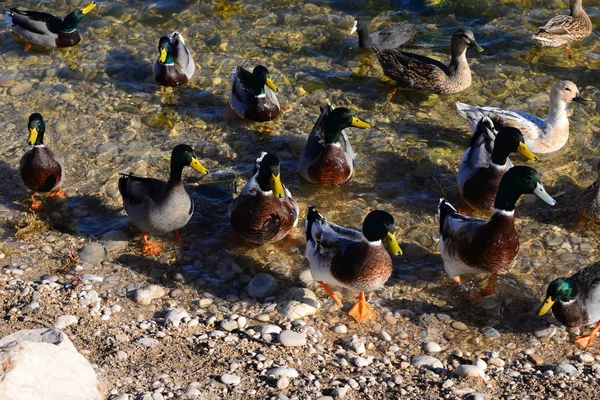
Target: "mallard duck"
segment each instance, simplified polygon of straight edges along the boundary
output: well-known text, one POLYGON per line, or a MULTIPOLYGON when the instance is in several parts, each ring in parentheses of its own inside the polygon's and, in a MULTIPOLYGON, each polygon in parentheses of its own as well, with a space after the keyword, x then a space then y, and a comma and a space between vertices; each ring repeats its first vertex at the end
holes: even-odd
POLYGON ((48 13, 35 11, 25 11, 13 8, 5 12, 6 19, 12 26, 14 32, 28 42, 26 50, 30 48, 30 43, 35 43, 41 45, 60 48, 75 46, 82 40, 77 28, 83 17, 96 7, 96 3, 92 2, 84 8, 74 10, 63 19, 48 13))
POLYGON ((51 150, 43 144, 45 129, 45 124, 42 115, 38 113, 34 113, 30 115, 28 124, 29 134, 27 143, 33 147, 24 154, 20 160, 19 175, 25 187, 30 190, 31 206, 32 210, 37 211, 41 209, 41 204, 35 198, 35 193, 50 193, 50 196, 56 198, 64 198, 65 196, 61 186, 63 181, 65 168, 59 157, 51 150))
POLYGON ((306 235, 307 241, 305 255, 310 264, 310 270, 313 277, 341 308, 342 303, 338 296, 330 289, 329 284, 349 289, 354 292, 359 292, 357 303, 347 313, 358 322, 376 319, 376 314, 366 301, 364 292, 369 292, 377 290, 382 287, 389 278, 392 272, 392 260, 381 242, 384 241, 393 255, 401 255, 402 252, 395 235, 394 219, 389 213, 379 210, 372 211, 365 217, 361 231, 340 226, 328 221, 312 205, 308 210, 306 221, 306 235))
POLYGON ((551 308, 556 319, 567 327, 581 327, 589 324, 596 323, 595 327, 589 335, 583 335, 576 338, 575 343, 586 348, 592 344, 595 336, 600 329, 600 262, 596 262, 578 271, 570 277, 560 277, 551 282, 547 289, 546 298, 537 315, 544 316, 551 308))
POLYGON ((158 179, 134 176, 133 174, 121 174, 118 185, 123 202, 123 206, 131 221, 135 225, 142 231, 144 244, 142 251, 143 255, 157 255, 162 251, 162 247, 158 244, 148 240, 148 233, 160 234, 174 231, 176 244, 184 244, 178 230, 185 226, 191 218, 194 210, 194 203, 182 184, 182 171, 185 166, 189 166, 202 174, 207 174, 208 170, 201 164, 192 147, 180 143, 172 150, 170 164, 170 176, 167 182, 158 179))
POLYGON ((517 201, 522 194, 534 193, 548 204, 553 205, 557 202, 548 195, 536 170, 526 166, 515 166, 505 173, 500 183, 494 205, 494 212, 489 220, 478 219, 459 214, 444 198, 440 199, 438 206, 438 214, 440 225, 440 233, 439 248, 444 264, 444 268, 447 273, 455 282, 460 283, 460 275, 467 273, 492 273, 488 285, 482 292, 483 296, 495 292, 495 285, 498 271, 507 266, 515 259, 519 248, 519 241, 514 224, 514 209, 517 201))
POLYGON ((385 74, 396 82, 400 88, 443 94, 450 94, 459 92, 471 86, 471 73, 466 56, 466 50, 470 47, 479 52, 484 51, 476 42, 472 31, 465 29, 459 29, 452 35, 451 56, 450 64, 446 65, 436 60, 423 56, 392 49, 384 50, 373 47, 378 59, 385 74))
POLYGON ((485 117, 479 121, 477 129, 468 148, 462 157, 457 176, 457 181, 460 194, 467 205, 475 209, 483 211, 492 210, 500 182, 504 175, 513 165, 508 156, 512 153, 518 151, 531 161, 538 159, 528 148, 521 133, 518 129, 509 127, 501 127, 497 133, 492 122, 489 118, 485 117))
POLYGON ((543 47, 558 47, 566 44, 569 54, 574 55, 569 45, 574 42, 583 39, 591 34, 593 29, 591 20, 583 9, 582 4, 582 0, 569 0, 570 10, 570 15, 565 15, 555 16, 547 22, 545 26, 539 28, 538 33, 532 37, 537 43, 543 47))
POLYGON ((297 225, 299 212, 298 205, 281 181, 280 172, 280 161, 275 155, 263 152, 256 161, 253 175, 243 188, 238 196, 230 203, 228 212, 232 229, 249 242, 261 244, 276 242, 290 233, 293 228, 297 225))
POLYGON ((586 188, 580 195, 577 202, 577 208, 580 219, 579 225, 583 224, 585 220, 589 220, 597 222, 600 222, 600 162, 597 167, 597 171, 599 172, 599 178, 591 185, 586 188))
POLYGON ((456 106, 459 113, 469 124, 472 132, 475 132, 479 120, 486 115, 491 119, 496 127, 507 126, 519 129, 525 138, 525 142, 533 153, 549 153, 559 150, 567 143, 569 134, 569 121, 567 117, 567 105, 573 101, 587 105, 589 101, 581 96, 575 84, 569 81, 559 81, 552 88, 550 95, 550 105, 548 116, 544 120, 529 114, 492 107, 471 106, 457 101, 456 106))
POLYGON ((252 72, 241 66, 233 70, 232 75, 232 83, 231 105, 234 110, 240 117, 257 122, 263 122, 273 120, 279 115, 281 108, 274 91, 278 91, 277 87, 269 76, 269 72, 266 67, 259 65, 254 68, 252 72))
POLYGON ((182 36, 179 32, 175 31, 169 36, 164 36, 160 38, 158 47, 159 53, 159 57, 154 64, 153 73, 156 82, 163 86, 177 87, 188 82, 194 74, 196 69, 194 61, 187 47, 182 36))
POLYGON ((380 50, 395 49, 409 40, 416 34, 417 30, 413 24, 407 23, 396 23, 382 27, 375 32, 369 33, 369 26, 368 22, 362 19, 356 18, 351 31, 351 35, 358 31, 359 43, 359 47, 363 49, 369 49, 372 47, 376 47, 380 50))
POLYGON ((344 128, 352 126, 364 129, 372 128, 369 124, 362 121, 346 108, 334 108, 329 104, 321 108, 321 113, 310 134, 301 156, 300 165, 300 173, 303 178, 312 183, 328 186, 338 186, 348 181, 354 173, 354 160, 355 156, 347 134, 344 128))

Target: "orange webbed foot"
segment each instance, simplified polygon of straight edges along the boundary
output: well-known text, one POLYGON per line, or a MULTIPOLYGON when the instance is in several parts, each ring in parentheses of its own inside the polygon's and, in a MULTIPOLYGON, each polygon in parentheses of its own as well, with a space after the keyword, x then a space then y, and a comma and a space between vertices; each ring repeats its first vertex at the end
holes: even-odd
POLYGON ((31 204, 29 208, 33 211, 40 211, 42 208, 42 204, 35 199, 35 196, 33 192, 31 194, 30 192, 31 204))
POLYGON ((497 273, 493 273, 488 279, 488 282, 485 288, 482 289, 481 292, 482 297, 484 297, 492 295, 495 293, 496 289, 497 277, 498 279, 497 273))
POLYGON ((373 309, 367 304, 365 297, 364 292, 360 292, 359 294, 357 303, 350 309, 348 313, 355 321, 359 323, 368 320, 376 320, 377 316, 373 309))
POLYGON ((343 304, 341 300, 332 290, 325 282, 321 281, 317 281, 317 283, 321 285, 327 294, 341 307, 343 306, 343 304))
POLYGON ((598 322, 596 326, 589 335, 584 335, 576 337, 575 342, 578 345, 584 348, 588 348, 593 342, 597 332, 600 331, 600 322, 598 322))
POLYGON ((26 43, 24 47, 24 51, 26 52, 30 50, 32 46, 33 45, 29 42, 26 42, 26 43))
POLYGON ((55 199, 65 199, 66 197, 66 195, 60 186, 58 189, 49 194, 49 197, 55 199))
POLYGON ((162 248, 159 244, 152 242, 148 240, 148 234, 143 232, 143 236, 144 244, 142 248, 142 254, 143 256, 150 255, 157 255, 161 253, 163 249, 162 248))
POLYGON ((398 89, 397 88, 393 88, 389 93, 387 96, 387 102, 391 102, 393 97, 396 93, 398 89))
POLYGON ((573 50, 568 46, 566 46, 566 49, 569 55, 569 58, 573 58, 574 54, 573 50))

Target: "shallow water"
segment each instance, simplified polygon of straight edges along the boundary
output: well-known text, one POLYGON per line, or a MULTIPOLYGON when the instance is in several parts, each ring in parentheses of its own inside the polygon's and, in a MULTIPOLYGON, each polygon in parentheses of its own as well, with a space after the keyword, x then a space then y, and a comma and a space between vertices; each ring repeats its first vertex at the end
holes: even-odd
MULTIPOLYGON (((437 250, 436 206, 440 195, 458 202, 455 173, 470 136, 466 123, 455 112, 454 101, 507 107, 545 117, 549 90, 558 79, 574 80, 585 97, 597 100, 600 59, 597 33, 574 47, 575 56, 570 60, 564 49, 536 50, 530 38, 537 28, 556 13, 568 13, 567 5, 557 1, 313 1, 218 1, 102 2, 79 26, 84 38, 80 46, 65 50, 33 49, 25 53, 22 42, 11 34, 7 22, 0 22, 0 110, 2 150, 2 203, 8 208, 21 208, 22 190, 15 174, 21 154, 26 150, 27 118, 31 112, 42 112, 47 124, 46 143, 61 155, 67 167, 68 208, 55 218, 67 220, 67 228, 86 238, 99 238, 109 230, 127 227, 117 188, 119 170, 166 178, 169 170, 165 157, 178 142, 194 145, 201 160, 212 172, 205 178, 186 168, 183 177, 196 202, 196 215, 183 232, 187 245, 182 252, 167 252, 160 259, 184 265, 216 252, 248 269, 264 269, 293 278, 307 264, 304 258, 302 220, 293 240, 260 247, 247 244, 230 231, 226 213, 231 194, 248 179, 255 158, 264 150, 276 153, 282 161, 282 179, 304 210, 313 204, 333 222, 359 227, 367 209, 383 208, 395 215, 399 240, 407 254, 394 260, 397 270, 389 285, 425 278, 436 283, 441 298, 446 284, 437 250), (419 32, 406 47, 412 51, 447 61, 451 33, 459 27, 471 28, 485 53, 468 52, 474 80, 471 89, 449 97, 398 91, 390 104, 385 101, 392 84, 384 78, 374 55, 358 50, 357 37, 348 35, 355 15, 372 19, 374 25, 406 20, 418 24, 419 32), (322 189, 302 181, 297 172, 300 152, 324 101, 353 109, 360 118, 374 125, 370 130, 350 129, 350 138, 358 156, 356 173, 351 182, 342 188, 322 189), (280 89, 279 98, 286 111, 278 120, 265 124, 246 123, 229 113, 230 73, 237 64, 252 67, 260 63, 267 66, 280 89), (180 30, 199 67, 192 81, 180 89, 158 89, 151 76, 159 37, 180 30)), ((580 188, 594 181, 600 126, 595 108, 572 104, 570 145, 555 156, 543 157, 536 165, 550 194, 555 195, 559 205, 553 208, 528 198, 517 211, 523 247, 516 264, 502 280, 506 290, 522 291, 525 285, 531 298, 541 297, 540 286, 550 275, 568 273, 594 257, 598 227, 572 233, 575 212, 572 206, 580 188), (592 254, 577 251, 581 241, 593 244, 592 254), (553 235, 565 238, 554 247, 545 242, 553 235)), ((69 1, 66 7, 49 2, 19 1, 17 6, 65 14, 81 2, 69 1)), ((600 22, 599 8, 584 4, 594 23, 600 22)), ((17 2, 0 2, 6 9, 17 2)), ((139 251, 134 241, 129 251, 139 251)), ((133 239, 136 230, 127 229, 133 239)))

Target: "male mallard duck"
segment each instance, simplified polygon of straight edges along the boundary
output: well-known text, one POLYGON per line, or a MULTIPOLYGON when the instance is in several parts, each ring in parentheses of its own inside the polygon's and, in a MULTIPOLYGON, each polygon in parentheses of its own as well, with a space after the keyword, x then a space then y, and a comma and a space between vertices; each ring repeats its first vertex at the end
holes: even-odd
POLYGON ((359 43, 359 47, 363 49, 369 49, 376 46, 379 50, 395 49, 409 40, 416 34, 417 30, 413 24, 407 23, 396 23, 382 27, 375 32, 369 33, 369 27, 368 22, 362 19, 356 18, 351 31, 351 35, 358 31, 359 43))
POLYGON ((195 72, 196 68, 193 60, 181 34, 176 31, 169 36, 164 36, 160 38, 158 47, 159 53, 159 57, 154 65, 153 72, 154 78, 159 85, 175 87, 187 83, 192 77, 195 72))
POLYGON ((584 39, 592 33, 592 24, 590 19, 582 7, 582 0, 569 0, 570 10, 570 15, 565 15, 555 16, 547 22, 545 26, 539 28, 538 33, 532 37, 538 44, 544 47, 557 47, 565 45, 570 55, 574 55, 569 46, 573 42, 584 39))
MULTIPOLYGON (((597 222, 600 222, 600 179, 597 179, 594 183, 585 189, 580 195, 577 202, 577 208, 580 219, 579 225, 583 224, 585 220, 589 220, 597 222)), ((600 162, 597 168, 600 178, 600 162)))
POLYGON ((448 66, 436 60, 423 56, 396 50, 381 50, 376 47, 373 48, 384 72, 387 76, 396 81, 399 87, 407 89, 425 91, 440 94, 450 94, 459 92, 471 86, 471 73, 466 56, 466 51, 470 46, 479 52, 484 51, 476 42, 472 31, 465 29, 459 29, 452 35, 451 56, 451 61, 448 66))
POLYGON ((567 105, 573 101, 584 104, 588 104, 588 100, 584 99, 574 83, 569 81, 559 81, 552 88, 550 95, 550 106, 548 114, 545 120, 525 113, 490 107, 473 106, 457 101, 456 106, 459 113, 469 123, 471 131, 475 132, 479 120, 485 116, 489 117, 496 127, 507 126, 519 129, 525 138, 525 142, 532 152, 539 153, 549 153, 561 149, 567 142, 569 134, 569 121, 567 117, 567 105))
POLYGON ((600 262, 596 262, 578 271, 570 277, 560 277, 551 282, 547 289, 546 298, 538 313, 539 316, 544 316, 551 308, 556 319, 567 327, 580 327, 593 323, 597 324, 589 335, 577 336, 575 343, 586 348, 591 345, 596 334, 600 329, 600 262))
POLYGON ((253 175, 243 188, 238 196, 230 203, 228 212, 232 229, 245 239, 253 243, 264 244, 278 241, 288 234, 297 225, 299 212, 298 205, 281 181, 280 174, 280 160, 274 155, 264 152, 256 161, 253 175))
POLYGON ((121 174, 118 185, 123 201, 123 206, 133 224, 137 226, 143 233, 144 245, 142 251, 143 256, 149 254, 156 255, 162 251, 161 246, 148 240, 148 233, 160 234, 175 231, 175 243, 183 244, 178 230, 187 224, 191 218, 194 210, 194 203, 181 182, 183 168, 188 165, 202 174, 208 174, 207 170, 199 161, 191 146, 179 144, 172 151, 170 165, 170 176, 167 182, 158 179, 133 176, 133 174, 121 174))
POLYGON ((493 214, 489 220, 477 219, 459 214, 444 198, 440 199, 438 206, 438 214, 440 225, 440 234, 439 247, 444 264, 444 268, 447 273, 455 282, 460 283, 460 275, 467 273, 492 273, 489 282, 482 294, 487 295, 494 292, 498 271, 507 266, 515 259, 519 248, 519 241, 514 224, 514 209, 517 201, 522 194, 533 193, 552 206, 556 203, 546 192, 538 174, 534 169, 524 166, 515 166, 507 171, 501 180, 495 201, 493 214))
POLYGON ((497 134, 490 118, 484 117, 479 121, 478 126, 470 145, 462 157, 457 176, 457 181, 460 193, 465 203, 472 208, 483 211, 492 210, 500 182, 505 173, 514 166, 507 157, 513 152, 519 152, 531 161, 538 159, 528 148, 521 133, 518 129, 509 127, 500 127, 497 134))
POLYGON ((38 113, 34 113, 30 115, 28 124, 29 132, 27 143, 33 147, 23 155, 20 161, 19 174, 25 187, 30 190, 31 204, 31 209, 36 211, 41 208, 41 204, 35 200, 35 192, 51 192, 50 196, 57 198, 64 198, 65 195, 61 187, 64 175, 64 166, 60 158, 53 153, 49 148, 44 146, 43 141, 45 130, 45 125, 42 115, 38 113))
POLYGON ((269 75, 269 72, 266 67, 259 65, 251 72, 245 68, 240 66, 233 70, 232 75, 232 85, 231 106, 240 117, 257 122, 263 122, 275 119, 279 115, 281 107, 274 92, 279 90, 269 75))
POLYGON ((342 302, 332 291, 329 284, 346 288, 354 292, 359 292, 358 301, 347 313, 358 322, 376 319, 376 315, 372 308, 367 304, 364 293, 374 291, 382 287, 389 278, 392 272, 392 261, 381 241, 386 243, 393 255, 401 255, 402 252, 395 235, 394 219, 389 213, 379 210, 372 211, 364 219, 362 231, 346 228, 329 222, 311 206, 308 210, 306 222, 306 234, 307 242, 305 256, 309 260, 311 273, 313 277, 341 308, 342 302))
POLYGON ((321 113, 309 137, 301 156, 300 165, 300 173, 303 178, 310 182, 327 186, 338 186, 348 181, 353 174, 355 156, 347 134, 344 128, 352 126, 364 129, 372 127, 358 118, 347 108, 334 108, 329 104, 321 108, 321 113))
MULTIPOLYGON (((81 40, 80 34, 76 29, 84 16, 96 7, 95 1, 83 8, 74 10, 63 19, 48 13, 35 11, 24 11, 13 8, 5 12, 6 18, 11 25, 15 33, 27 41, 41 45, 60 48, 69 47, 77 45, 81 40)), ((28 42, 26 50, 31 46, 28 42)))

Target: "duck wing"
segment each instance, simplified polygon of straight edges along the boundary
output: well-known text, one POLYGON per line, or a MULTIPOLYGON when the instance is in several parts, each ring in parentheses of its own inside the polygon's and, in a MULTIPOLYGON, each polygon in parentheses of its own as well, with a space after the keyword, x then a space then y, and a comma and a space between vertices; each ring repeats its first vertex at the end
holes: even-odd
MULTIPOLYGON (((341 253, 352 244, 362 241, 364 237, 360 231, 343 227, 329 222, 320 214, 316 211, 314 207, 309 207, 306 223, 307 251, 310 247, 312 241, 314 251, 319 257, 321 262, 325 261, 330 262, 334 256, 341 253)), ((310 256, 308 260, 313 260, 310 256)))
POLYGON ((438 208, 438 212, 440 236, 446 243, 451 245, 460 241, 465 241, 470 242, 476 233, 478 228, 485 225, 489 221, 459 214, 455 208, 443 198, 439 200, 438 208))
POLYGON ((171 41, 174 46, 173 54, 175 62, 181 69, 182 72, 190 79, 193 75, 195 71, 195 65, 190 53, 188 49, 185 45, 184 38, 178 33, 180 32, 174 31, 171 36, 171 41))
POLYGON ((491 161, 491 157, 497 132, 496 133, 492 120, 487 117, 483 117, 479 122, 475 132, 467 149, 464 153, 460 163, 459 169, 457 175, 457 182, 462 195, 462 189, 466 181, 480 169, 489 167, 491 161))
POLYGON ((164 197, 166 186, 166 182, 157 179, 144 177, 138 177, 131 174, 121 174, 118 185, 119 191, 123 199, 134 205, 141 204, 149 199, 158 204, 164 197))
MULTIPOLYGON (((318 118, 313 128, 310 133, 306 144, 301 157, 303 159, 305 159, 309 162, 313 160, 325 149, 324 140, 324 130, 323 126, 324 120, 331 111, 333 111, 333 107, 329 103, 321 108, 321 113, 318 118)), ((302 159, 300 164, 303 164, 302 159)))
POLYGON ((242 117, 243 117, 250 104, 255 100, 250 79, 252 73, 243 67, 239 66, 232 71, 232 89, 231 104, 235 111, 242 117))
POLYGON ((392 49, 396 48, 410 40, 417 32, 415 25, 408 23, 396 23, 394 24, 385 26, 378 30, 370 34, 370 37, 372 45, 380 49, 392 49))
POLYGON ((7 15, 10 21, 13 26, 18 26, 26 30, 40 35, 57 34, 61 28, 63 20, 61 18, 48 13, 35 11, 27 11, 11 8, 7 15))

